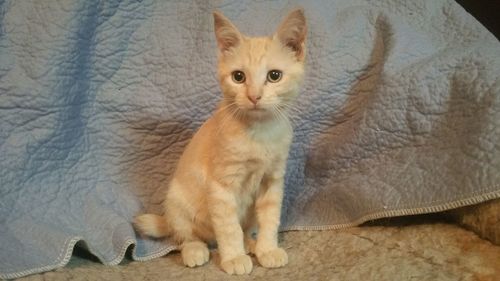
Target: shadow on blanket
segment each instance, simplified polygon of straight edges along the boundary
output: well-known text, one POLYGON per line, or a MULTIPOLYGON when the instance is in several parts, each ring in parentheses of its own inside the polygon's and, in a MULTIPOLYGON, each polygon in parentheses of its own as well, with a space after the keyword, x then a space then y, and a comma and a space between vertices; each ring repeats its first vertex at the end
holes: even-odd
MULTIPOLYGON (((324 192, 314 194, 309 200, 298 199, 294 204, 315 204, 314 208, 305 206, 299 209, 331 210, 332 208, 349 209, 345 206, 332 206, 330 203, 315 197, 324 197, 326 192, 336 193, 340 190, 328 188, 332 185, 332 180, 336 182, 342 181, 342 172, 354 165, 363 158, 354 151, 346 148, 354 144, 349 140, 357 140, 361 142, 359 135, 360 122, 364 122, 365 112, 376 97, 373 93, 381 83, 384 66, 391 48, 391 39, 392 27, 382 14, 376 17, 374 42, 369 59, 361 73, 356 77, 355 82, 347 94, 348 96, 342 108, 330 107, 330 112, 325 113, 325 116, 333 116, 331 123, 316 139, 312 147, 316 148, 307 156, 305 172, 307 179, 321 179, 322 184, 318 185, 325 188, 324 192), (353 161, 334 161, 334 160, 349 158, 353 161), (329 206, 317 207, 320 202, 329 206), (352 155, 344 155, 351 150, 352 155)), ((336 203, 353 202, 349 200, 340 201, 336 203)))
POLYGON ((160 214, 164 211, 161 204, 164 200, 166 191, 171 176, 175 170, 177 162, 182 152, 194 133, 193 125, 187 120, 164 120, 143 119, 137 120, 129 121, 128 133, 133 141, 128 149, 130 155, 128 169, 124 174, 129 175, 132 185, 135 189, 134 193, 138 195, 140 201, 143 207, 141 212, 150 212, 160 214))

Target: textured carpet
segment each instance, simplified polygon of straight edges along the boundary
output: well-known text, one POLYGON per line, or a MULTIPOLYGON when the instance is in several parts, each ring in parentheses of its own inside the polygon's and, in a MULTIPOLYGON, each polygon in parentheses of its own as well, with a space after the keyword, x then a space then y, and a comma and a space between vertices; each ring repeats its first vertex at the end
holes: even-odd
POLYGON ((127 259, 119 266, 104 266, 81 250, 65 268, 52 272, 29 276, 20 280, 218 280, 364 280, 496 280, 500 274, 500 247, 482 239, 472 232, 453 224, 449 224, 432 216, 416 216, 390 219, 379 221, 359 227, 333 231, 305 231, 284 233, 281 237, 281 244, 289 253, 290 263, 284 268, 272 270, 261 268, 254 259, 254 270, 250 276, 231 277, 222 272, 217 266, 218 258, 217 252, 213 249, 210 263, 200 268, 190 269, 182 266, 180 255, 175 253, 147 262, 134 262, 127 259))

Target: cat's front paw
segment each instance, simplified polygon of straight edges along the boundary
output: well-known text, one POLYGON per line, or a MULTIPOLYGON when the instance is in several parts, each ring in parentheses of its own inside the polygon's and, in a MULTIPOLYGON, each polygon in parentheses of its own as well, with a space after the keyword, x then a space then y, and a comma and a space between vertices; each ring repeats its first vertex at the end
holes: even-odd
POLYGON ((259 262, 263 267, 270 268, 274 268, 281 267, 287 264, 288 262, 288 256, 285 250, 281 248, 277 248, 261 253, 257 253, 257 258, 259 262))
POLYGON ((221 261, 221 266, 224 271, 229 274, 235 274, 239 275, 248 274, 252 271, 253 265, 251 258, 247 255, 241 255, 226 261, 221 261))

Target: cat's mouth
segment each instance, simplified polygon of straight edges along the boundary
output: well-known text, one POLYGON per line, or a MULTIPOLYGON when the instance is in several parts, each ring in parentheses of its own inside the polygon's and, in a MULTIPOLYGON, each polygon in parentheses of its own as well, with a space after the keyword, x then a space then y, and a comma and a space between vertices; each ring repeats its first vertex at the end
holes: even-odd
POLYGON ((256 104, 248 104, 240 105, 238 106, 242 113, 246 116, 251 118, 255 118, 259 119, 271 117, 273 114, 272 110, 268 107, 262 104, 258 103, 256 104))
POLYGON ((264 113, 269 111, 264 107, 260 105, 256 104, 258 105, 254 105, 250 107, 247 107, 246 111, 250 112, 259 113, 264 113))
POLYGON ((247 108, 245 111, 246 115, 251 118, 255 118, 259 119, 266 118, 270 117, 272 114, 269 110, 263 107, 260 107, 259 106, 255 107, 247 108))
POLYGON ((267 111, 267 110, 261 107, 254 107, 249 110, 251 111, 257 112, 261 111, 262 112, 267 111))

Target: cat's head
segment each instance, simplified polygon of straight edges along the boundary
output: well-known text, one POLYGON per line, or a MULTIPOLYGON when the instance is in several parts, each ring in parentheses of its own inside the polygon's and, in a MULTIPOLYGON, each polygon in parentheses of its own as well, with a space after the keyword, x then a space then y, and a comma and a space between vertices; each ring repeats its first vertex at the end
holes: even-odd
POLYGON ((241 114, 250 117, 272 117, 282 113, 286 110, 297 96, 304 72, 305 44, 307 29, 304 13, 301 8, 293 11, 287 16, 273 36, 267 37, 248 37, 242 34, 238 30, 225 16, 218 12, 214 12, 214 23, 219 55, 218 73, 220 85, 224 96, 224 105, 241 114))

